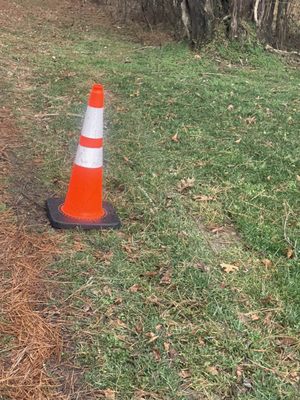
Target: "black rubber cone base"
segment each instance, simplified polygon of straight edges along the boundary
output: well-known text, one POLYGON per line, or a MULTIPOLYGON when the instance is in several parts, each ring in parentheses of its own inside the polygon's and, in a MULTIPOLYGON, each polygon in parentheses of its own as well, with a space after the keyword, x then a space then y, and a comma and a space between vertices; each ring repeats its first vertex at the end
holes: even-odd
POLYGON ((66 216, 59 210, 62 205, 65 199, 57 198, 51 198, 46 201, 47 213, 51 224, 54 228, 61 229, 69 229, 80 228, 85 230, 94 229, 118 229, 121 225, 120 221, 114 209, 110 203, 103 202, 103 207, 106 213, 102 218, 95 220, 88 220, 78 219, 66 216))

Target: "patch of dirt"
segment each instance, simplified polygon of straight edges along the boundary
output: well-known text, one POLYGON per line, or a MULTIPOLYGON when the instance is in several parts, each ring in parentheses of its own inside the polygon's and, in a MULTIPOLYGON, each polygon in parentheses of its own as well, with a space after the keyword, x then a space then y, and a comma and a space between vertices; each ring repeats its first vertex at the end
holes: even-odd
POLYGON ((1 174, 0 172, 1 186, 2 190, 0 195, 0 199, 3 204, 7 201, 7 186, 8 188, 7 176, 9 175, 10 171, 9 153, 13 147, 17 145, 16 142, 16 137, 17 131, 12 123, 12 115, 8 109, 3 106, 0 110, 0 166, 1 174))
POLYGON ((17 155, 20 151, 22 140, 20 130, 15 126, 13 122, 15 118, 10 110, 4 106, 0 110, 0 166, 1 170, 0 179, 2 190, 0 197, 0 201, 11 209, 21 224, 26 223, 27 227, 32 226, 47 229, 48 223, 45 212, 44 202, 45 204, 45 193, 40 193, 41 189, 41 185, 37 180, 32 173, 35 166, 31 163, 20 158, 17 155))
POLYGON ((220 254, 225 251, 235 246, 240 242, 240 238, 237 232, 233 226, 228 224, 223 226, 207 225, 200 219, 197 222, 198 227, 209 246, 215 254, 220 254))

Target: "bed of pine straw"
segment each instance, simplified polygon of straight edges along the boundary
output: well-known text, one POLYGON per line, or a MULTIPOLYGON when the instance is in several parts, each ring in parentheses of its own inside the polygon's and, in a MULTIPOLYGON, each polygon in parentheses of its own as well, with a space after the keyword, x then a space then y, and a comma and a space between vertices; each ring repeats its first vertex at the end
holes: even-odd
MULTIPOLYGON (((48 294, 51 287, 44 269, 58 251, 57 240, 49 237, 46 233, 32 233, 17 217, 11 208, 0 212, 0 246, 1 250, 0 259, 0 331, 1 341, 7 345, 1 350, 0 369, 0 398, 8 398, 16 400, 64 399, 57 391, 57 383, 46 370, 45 364, 52 357, 60 358, 62 345, 59 324, 53 325, 51 311, 47 305, 49 298, 48 294)), ((10 111, 2 107, 0 111, 0 170, 1 186, 3 190, 1 194, 1 205, 9 202, 6 189, 7 182, 6 178, 11 171, 10 155, 20 139, 17 135, 18 130, 12 124, 10 111)))

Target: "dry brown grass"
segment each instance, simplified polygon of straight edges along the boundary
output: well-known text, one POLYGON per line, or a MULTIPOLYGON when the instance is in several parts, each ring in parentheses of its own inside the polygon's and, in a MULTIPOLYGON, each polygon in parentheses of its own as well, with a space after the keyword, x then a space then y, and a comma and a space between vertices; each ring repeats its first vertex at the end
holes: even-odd
MULTIPOLYGON (((45 267, 57 252, 57 239, 50 238, 48 234, 34 234, 26 230, 26 226, 15 223, 15 217, 11 210, 0 212, 0 245, 2 250, 0 258, 0 337, 3 344, 0 359, 0 397, 3 396, 7 399, 20 400, 32 400, 65 399, 65 397, 59 394, 55 379, 51 377, 47 370, 46 364, 53 356, 59 361, 62 346, 62 342, 58 326, 51 322, 51 313, 46 307, 48 285, 44 284, 46 274, 45 267)), ((1 204, 6 203, 8 196, 6 188, 7 184, 5 177, 11 172, 9 153, 18 145, 18 131, 14 126, 10 112, 6 109, 2 109, 0 116, 0 131, 1 141, 0 146, 1 156, 0 161, 2 186, 4 190, 0 195, 1 204)))

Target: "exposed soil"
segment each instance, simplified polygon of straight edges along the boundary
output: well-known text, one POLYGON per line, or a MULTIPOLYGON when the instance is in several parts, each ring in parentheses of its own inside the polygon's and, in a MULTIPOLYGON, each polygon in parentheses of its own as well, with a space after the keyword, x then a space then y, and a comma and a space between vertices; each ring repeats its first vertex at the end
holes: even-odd
POLYGON ((232 225, 217 226, 211 225, 213 226, 208 226, 198 219, 197 224, 199 229, 212 251, 216 254, 220 254, 224 251, 236 246, 240 242, 240 238, 237 232, 232 225))

